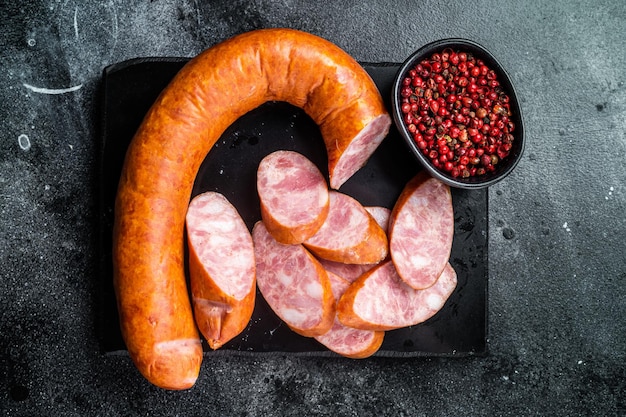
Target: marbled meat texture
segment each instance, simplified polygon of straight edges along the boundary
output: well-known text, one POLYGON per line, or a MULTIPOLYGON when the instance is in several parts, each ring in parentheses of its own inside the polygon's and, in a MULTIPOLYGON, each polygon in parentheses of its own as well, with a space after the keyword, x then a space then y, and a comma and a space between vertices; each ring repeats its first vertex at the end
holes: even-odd
POLYGON ((454 217, 450 187, 430 176, 423 170, 406 184, 392 211, 389 227, 389 246, 391 257, 400 276, 408 285, 416 289, 424 289, 434 284, 450 257, 454 232, 454 217))
POLYGON ((385 233, 387 233, 391 214, 391 210, 389 208, 380 206, 367 206, 363 208, 365 208, 376 221, 378 225, 382 228, 385 233))
POLYGON ((207 273, 222 291, 238 300, 243 299, 248 293, 255 276, 255 264, 253 244, 250 233, 235 207, 221 194, 214 192, 206 192, 191 200, 186 218, 188 240, 190 244, 207 273))
POLYGON ((262 218, 266 227, 275 239, 281 243, 295 244, 300 243, 312 236, 319 230, 327 216, 329 208, 329 200, 328 185, 323 175, 315 164, 300 153, 282 150, 273 152, 265 157, 260 163, 257 172, 257 189, 260 200, 262 218))
POLYGON ((271 236, 262 222, 256 222, 252 233, 255 249, 258 288, 272 310, 295 332, 308 337, 316 336, 326 333, 332 326, 335 314, 335 302, 327 273, 315 258, 301 245, 288 245, 279 243, 271 236))
POLYGON ((434 285, 424 290, 416 290, 408 286, 399 276, 391 261, 387 261, 365 274, 349 287, 339 301, 337 307, 337 315, 342 324, 351 327, 367 330, 391 330, 414 325, 422 323, 432 317, 440 311, 456 287, 457 283, 457 275, 452 266, 448 263, 434 285))
POLYGON ((375 264, 385 259, 388 253, 388 242, 386 234, 373 218, 357 200, 345 194, 332 190, 330 190, 330 208, 326 220, 318 232, 304 242, 305 246, 318 257, 337 262, 359 264, 375 264))
MULTIPOLYGON (((384 332, 361 330, 352 328, 345 326, 335 317, 333 325, 329 331, 323 335, 315 337, 316 340, 332 351, 346 357, 357 359, 368 357, 375 353, 380 347, 384 338, 384 332)), ((331 272, 327 271, 335 299, 338 301, 350 285, 350 282, 331 272)))

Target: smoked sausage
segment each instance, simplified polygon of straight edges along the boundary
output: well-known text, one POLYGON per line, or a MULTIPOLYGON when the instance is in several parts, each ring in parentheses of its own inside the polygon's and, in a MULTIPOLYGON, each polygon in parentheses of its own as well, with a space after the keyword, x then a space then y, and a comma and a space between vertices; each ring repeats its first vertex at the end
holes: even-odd
POLYGON ((185 65, 161 94, 148 112, 128 148, 122 169, 116 198, 113 234, 113 277, 122 334, 130 356, 141 373, 155 385, 172 389, 184 389, 192 386, 197 377, 202 359, 202 350, 187 291, 184 270, 184 222, 194 180, 202 161, 221 134, 242 115, 268 101, 285 101, 301 108, 318 124, 327 150, 330 186, 337 189, 365 163, 387 134, 391 121, 376 86, 363 68, 349 55, 331 42, 310 34, 290 29, 263 29, 242 34, 211 47, 185 65))
POLYGON ((388 228, 391 212, 391 210, 385 207, 379 206, 367 206, 363 208, 365 208, 372 216, 383 230, 386 234, 388 232, 388 228))
MULTIPOLYGON (((315 337, 316 340, 332 351, 346 357, 354 359, 359 359, 366 358, 376 353, 382 344, 385 333, 377 331, 372 331, 356 329, 344 326, 336 316, 332 328, 325 334, 315 337)), ((349 287, 350 282, 331 272, 327 271, 334 297, 337 301, 349 287)))
MULTIPOLYGON (((318 257, 318 259, 326 271, 337 275, 348 282, 353 282, 370 269, 378 264, 354 264, 332 261, 318 257)), ((375 206, 366 206, 365 208, 370 214, 385 233, 387 232, 391 210, 385 207, 375 206)))
POLYGON ((380 331, 391 330, 414 325, 424 322, 440 311, 456 287, 457 283, 457 274, 451 265, 447 263, 443 271, 434 284, 427 289, 416 290, 407 285, 399 276, 392 262, 386 261, 364 274, 349 287, 337 303, 337 315, 340 322, 346 326, 366 330, 380 331))
POLYGON ((389 225, 389 248, 391 257, 399 275, 410 287, 417 289, 425 289, 434 284, 449 260, 453 241, 454 229, 454 217, 450 187, 437 179, 432 177, 424 170, 411 179, 405 186, 395 204, 391 214, 389 225))
POLYGON ((276 241, 268 232, 263 222, 259 221, 255 225, 252 232, 256 262, 257 274, 257 285, 262 295, 276 315, 288 325, 291 330, 303 336, 312 337, 324 334, 332 327, 335 314, 335 303, 330 282, 327 273, 318 261, 300 244, 282 244, 276 241))
POLYGON ((327 271, 339 276, 346 281, 353 282, 363 274, 377 264, 351 264, 339 262, 331 261, 318 257, 319 261, 326 270, 327 271))
POLYGON ((257 172, 257 191, 259 196, 262 220, 270 233, 278 242, 286 244, 300 244, 317 232, 324 222, 329 211, 329 199, 328 186, 324 177, 316 165, 302 154, 292 151, 283 150, 273 152, 265 157, 260 163, 257 172))
POLYGON ((318 257, 332 261, 353 264, 375 264, 385 259, 388 253, 388 241, 387 236, 381 227, 367 210, 354 198, 338 191, 330 190, 330 206, 328 215, 320 230, 302 244, 318 257))
POLYGON ((217 349, 236 336, 246 327, 253 313, 256 293, 256 272, 253 242, 249 231, 236 209, 222 194, 215 192, 205 192, 195 197, 190 203, 186 218, 189 253, 189 266, 190 282, 194 313, 196 324, 212 349, 217 349))

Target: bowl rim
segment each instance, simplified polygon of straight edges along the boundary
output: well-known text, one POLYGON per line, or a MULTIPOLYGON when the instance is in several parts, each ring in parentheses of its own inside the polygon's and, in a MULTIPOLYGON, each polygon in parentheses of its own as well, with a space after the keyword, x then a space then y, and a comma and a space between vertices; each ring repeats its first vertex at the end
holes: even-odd
POLYGON ((409 55, 400 66, 394 78, 391 91, 392 114, 396 127, 403 138, 405 143, 421 164, 434 177, 453 187, 467 189, 479 189, 491 186, 507 177, 518 164, 525 150, 524 126, 522 109, 518 99, 517 91, 510 76, 505 68, 489 50, 475 41, 463 38, 453 37, 435 40, 422 46, 409 55), (481 180, 471 176, 470 181, 455 178, 436 168, 432 164, 417 147, 403 120, 401 109, 399 105, 401 83, 408 70, 416 64, 419 59, 436 51, 440 51, 449 46, 454 47, 470 47, 474 54, 477 50, 480 58, 487 62, 489 66, 497 72, 500 82, 504 84, 512 102, 511 106, 515 109, 516 129, 514 145, 516 152, 506 166, 493 175, 481 180))

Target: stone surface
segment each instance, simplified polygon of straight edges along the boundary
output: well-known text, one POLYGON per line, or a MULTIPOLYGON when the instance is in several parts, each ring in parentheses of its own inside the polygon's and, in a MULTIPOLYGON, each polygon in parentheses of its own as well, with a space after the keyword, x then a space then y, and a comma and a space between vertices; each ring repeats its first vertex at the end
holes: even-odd
POLYGON ((28 2, 2 2, 0 12, 0 118, 2 125, 0 148, 0 413, 12 416, 53 415, 313 415, 326 416, 511 415, 626 415, 626 249, 626 47, 626 6, 622 1, 466 2, 455 1, 393 2, 217 1, 163 0, 130 4, 119 1, 94 2, 41 0, 28 2), (215 355, 204 362, 198 384, 188 392, 166 392, 146 383, 125 355, 101 355, 98 339, 97 227, 98 93, 102 68, 136 56, 191 56, 232 35, 258 27, 289 26, 320 35, 338 44, 360 61, 399 62, 424 43, 444 37, 465 37, 485 45, 509 71, 523 104, 527 144, 525 156, 511 176, 489 190, 489 353, 486 357, 350 360, 285 356, 215 355))

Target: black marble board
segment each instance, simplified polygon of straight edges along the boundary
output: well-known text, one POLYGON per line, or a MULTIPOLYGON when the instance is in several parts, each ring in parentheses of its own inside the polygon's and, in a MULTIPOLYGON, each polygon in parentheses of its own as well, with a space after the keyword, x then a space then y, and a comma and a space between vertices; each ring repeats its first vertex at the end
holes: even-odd
MULTIPOLYGON (((458 286, 442 310, 431 319, 419 325, 387 332, 382 347, 374 356, 399 357, 422 356, 461 356, 486 354, 487 348, 486 302, 488 277, 487 264, 487 190, 452 190, 455 215, 455 233, 450 261, 458 275, 458 286)), ((186 62, 187 58, 137 58, 104 68, 101 89, 101 129, 99 231, 101 274, 97 277, 100 294, 98 330, 101 349, 106 353, 123 352, 125 348, 119 329, 117 311, 112 284, 111 235, 116 188, 127 146, 145 114, 163 88, 186 62)), ((318 127, 302 110, 281 102, 271 102, 246 114, 227 129, 207 156, 197 175, 192 196, 208 190, 221 192, 236 206, 249 228, 260 218, 255 183, 256 167, 263 157, 274 150, 287 149, 301 152, 315 162, 327 178, 328 174, 326 154, 318 127)), ((340 191, 353 196, 365 205, 379 205, 391 208, 406 182, 420 170, 393 126, 390 133, 366 165, 341 187, 340 191)), ((323 356, 335 355, 313 339, 297 335, 281 322, 257 292, 257 301, 251 321, 243 333, 215 353, 203 341, 206 354, 257 354, 270 353, 323 356)), ((379 87, 388 108, 392 81, 399 65, 390 63, 361 63, 379 87)))

